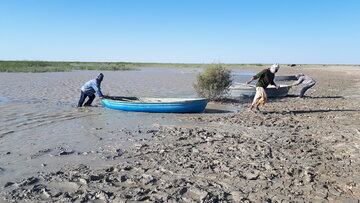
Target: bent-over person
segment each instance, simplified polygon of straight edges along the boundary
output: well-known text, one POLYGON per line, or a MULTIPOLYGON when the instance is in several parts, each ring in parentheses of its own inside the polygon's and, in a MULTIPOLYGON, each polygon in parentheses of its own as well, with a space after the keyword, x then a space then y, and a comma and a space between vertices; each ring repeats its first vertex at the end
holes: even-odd
POLYGON ((81 88, 81 93, 79 101, 77 107, 82 107, 86 97, 89 97, 88 101, 84 104, 85 108, 87 106, 91 106, 91 104, 95 98, 95 91, 101 99, 103 96, 102 91, 101 93, 100 86, 102 81, 104 77, 105 76, 101 73, 100 73, 97 78, 89 81, 84 84, 81 88))
POLYGON ((299 98, 302 98, 307 90, 314 86, 316 83, 316 81, 312 78, 302 73, 296 75, 295 76, 298 80, 294 82, 291 86, 295 86, 297 85, 304 84, 304 86, 301 90, 300 93, 299 98))

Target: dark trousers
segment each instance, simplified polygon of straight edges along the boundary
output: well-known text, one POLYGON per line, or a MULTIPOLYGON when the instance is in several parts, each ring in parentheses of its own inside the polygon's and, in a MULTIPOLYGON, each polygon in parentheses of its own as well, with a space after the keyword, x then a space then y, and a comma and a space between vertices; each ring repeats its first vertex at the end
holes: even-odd
POLYGON ((301 91, 299 97, 303 97, 305 93, 307 90, 315 85, 315 83, 310 83, 312 84, 306 85, 301 89, 301 91))
POLYGON ((83 105, 86 106, 91 106, 91 104, 95 98, 95 94, 94 94, 91 96, 86 95, 85 93, 81 91, 80 99, 78 103, 78 106, 76 107, 82 107, 83 104, 87 96, 88 97, 89 97, 88 101, 83 105))

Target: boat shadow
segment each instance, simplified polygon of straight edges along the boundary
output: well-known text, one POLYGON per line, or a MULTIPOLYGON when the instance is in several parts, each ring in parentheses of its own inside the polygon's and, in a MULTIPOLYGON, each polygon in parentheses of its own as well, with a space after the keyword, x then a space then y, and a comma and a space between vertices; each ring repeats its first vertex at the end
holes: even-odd
POLYGON ((317 113, 335 112, 360 112, 360 110, 348 109, 332 109, 324 110, 318 109, 320 110, 302 110, 284 111, 272 111, 262 112, 264 115, 269 114, 280 114, 284 115, 291 114, 300 114, 317 113))
POLYGON ((228 110, 216 109, 212 109, 206 108, 202 113, 214 114, 229 113, 233 113, 233 111, 228 110))
MULTIPOLYGON (((345 97, 341 96, 305 96, 302 98, 307 99, 342 99, 345 97)), ((289 94, 285 97, 294 98, 296 98, 300 95, 289 94)))
POLYGON ((252 103, 253 99, 253 97, 243 97, 239 99, 231 99, 229 98, 221 100, 221 103, 226 104, 230 104, 237 105, 243 103, 252 103))

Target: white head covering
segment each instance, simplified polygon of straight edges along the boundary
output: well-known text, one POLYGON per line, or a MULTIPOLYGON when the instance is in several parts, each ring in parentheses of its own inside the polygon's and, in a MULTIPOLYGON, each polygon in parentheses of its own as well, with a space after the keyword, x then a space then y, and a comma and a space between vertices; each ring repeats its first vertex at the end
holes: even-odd
POLYGON ((278 64, 274 64, 270 67, 270 71, 273 73, 275 73, 279 70, 280 66, 278 64))
POLYGON ((300 73, 294 76, 298 79, 302 76, 304 76, 304 74, 302 73, 300 73))

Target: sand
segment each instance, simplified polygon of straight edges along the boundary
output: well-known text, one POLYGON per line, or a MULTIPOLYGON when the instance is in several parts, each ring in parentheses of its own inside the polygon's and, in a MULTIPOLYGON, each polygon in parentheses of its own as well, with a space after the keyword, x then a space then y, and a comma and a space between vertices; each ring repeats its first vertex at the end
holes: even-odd
MULTIPOLYGON (((124 134, 137 140, 132 147, 115 146, 109 151, 96 151, 94 158, 107 157, 112 160, 105 165, 95 168, 89 164, 72 164, 48 171, 42 170, 20 180, 9 180, 4 183, 0 195, 2 199, 10 201, 20 201, 109 202, 329 202, 360 202, 360 66, 317 66, 304 68, 298 66, 280 68, 281 75, 294 74, 301 72, 308 74, 317 80, 317 84, 306 93, 307 98, 301 99, 294 97, 299 94, 300 87, 291 89, 289 98, 272 99, 257 113, 246 111, 247 103, 237 103, 225 104, 240 106, 236 112, 209 111, 201 114, 180 115, 167 123, 158 118, 148 118, 144 120, 158 119, 158 121, 132 128, 114 128, 108 131, 106 116, 102 119, 106 121, 103 125, 94 126, 98 139, 117 134, 124 134)), ((42 151, 38 154, 52 154, 70 159, 80 150, 56 148, 55 144, 49 151, 42 151)), ((91 155, 81 151, 81 157, 85 158, 91 155)), ((149 114, 135 114, 140 117, 149 114)), ((162 115, 165 120, 169 120, 167 116, 162 115)), ((255 71, 262 69, 258 66, 255 71)))

